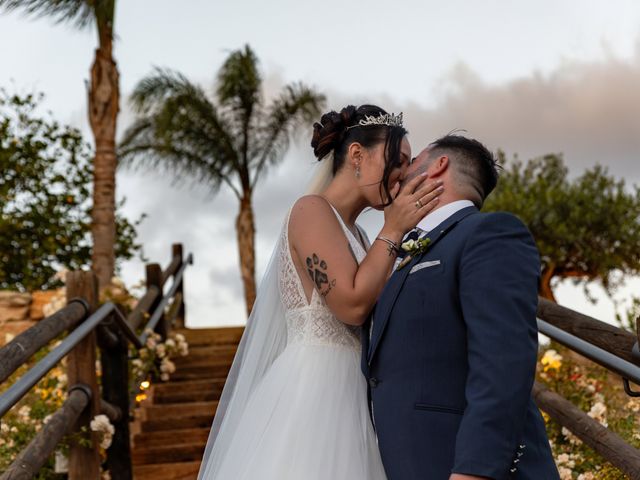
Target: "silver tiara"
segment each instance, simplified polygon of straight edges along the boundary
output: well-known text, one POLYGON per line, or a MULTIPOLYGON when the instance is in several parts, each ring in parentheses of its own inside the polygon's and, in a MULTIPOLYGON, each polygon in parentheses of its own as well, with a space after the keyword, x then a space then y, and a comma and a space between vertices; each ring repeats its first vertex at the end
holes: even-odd
POLYGON ((392 114, 394 113, 381 114, 377 116, 371 116, 365 115, 365 118, 360 120, 357 124, 347 127, 346 131, 347 130, 358 127, 367 126, 391 126, 403 127, 403 114, 401 111, 398 115, 392 114))

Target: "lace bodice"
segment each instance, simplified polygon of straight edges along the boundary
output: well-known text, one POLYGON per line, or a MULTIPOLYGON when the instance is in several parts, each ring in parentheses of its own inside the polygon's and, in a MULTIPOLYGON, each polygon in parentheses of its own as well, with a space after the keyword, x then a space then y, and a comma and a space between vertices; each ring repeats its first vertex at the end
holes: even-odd
MULTIPOLYGON (((360 349, 360 329, 343 323, 331 312, 324 299, 314 287, 309 303, 302 284, 292 258, 288 236, 290 211, 279 242, 278 275, 280 296, 284 307, 287 326, 288 344, 299 342, 308 344, 325 345, 341 345, 360 349)), ((346 226, 337 211, 332 207, 345 234, 356 259, 360 263, 366 255, 366 251, 346 226)))

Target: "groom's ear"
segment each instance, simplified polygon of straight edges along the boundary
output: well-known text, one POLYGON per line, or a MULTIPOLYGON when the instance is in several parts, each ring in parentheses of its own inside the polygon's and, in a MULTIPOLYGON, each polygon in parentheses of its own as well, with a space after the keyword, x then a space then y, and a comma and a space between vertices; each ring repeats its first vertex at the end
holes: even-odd
POLYGON ((427 171, 430 178, 439 177, 445 173, 449 167, 450 163, 449 157, 446 155, 439 155, 436 159, 431 162, 427 171))

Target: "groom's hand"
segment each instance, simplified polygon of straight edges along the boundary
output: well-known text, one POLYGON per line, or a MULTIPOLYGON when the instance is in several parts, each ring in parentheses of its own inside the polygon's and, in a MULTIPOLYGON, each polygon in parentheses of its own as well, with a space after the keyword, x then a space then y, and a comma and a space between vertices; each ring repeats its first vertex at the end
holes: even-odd
POLYGON ((469 475, 453 473, 449 478, 449 480, 487 480, 487 477, 481 477, 469 475))

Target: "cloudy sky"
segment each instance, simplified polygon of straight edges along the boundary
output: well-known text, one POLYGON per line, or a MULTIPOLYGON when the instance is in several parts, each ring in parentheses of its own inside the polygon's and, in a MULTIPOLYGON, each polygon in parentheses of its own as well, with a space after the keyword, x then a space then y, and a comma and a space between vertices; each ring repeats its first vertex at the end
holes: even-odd
MULTIPOLYGON (((631 183, 640 183, 638 156, 640 148, 640 3, 631 0, 604 2, 591 0, 451 1, 339 1, 309 2, 288 0, 219 2, 192 0, 183 2, 128 0, 117 5, 115 56, 121 73, 122 109, 119 126, 121 133, 133 118, 125 100, 135 85, 156 66, 173 68, 211 90, 216 72, 230 51, 249 43, 260 58, 267 100, 287 82, 302 80, 327 94, 329 108, 338 109, 347 103, 374 102, 392 111, 404 111, 413 149, 417 152, 433 138, 459 127, 493 147, 524 158, 562 151, 573 175, 599 162, 631 183)), ((160 174, 125 171, 118 174, 118 197, 127 196, 126 213, 134 218, 145 211, 149 216, 139 229, 147 257, 167 265, 171 242, 182 242, 196 259, 186 278, 188 324, 195 326, 239 324, 245 321, 234 228, 237 200, 224 190, 213 197, 204 186, 176 185, 160 174)), ((19 92, 41 91, 48 95, 45 104, 59 120, 78 126, 91 138, 86 118, 85 84, 93 55, 96 33, 53 24, 48 19, 32 20, 15 13, 0 16, 0 86, 19 92)), ((280 166, 257 187, 256 196, 258 277, 265 267, 288 206, 302 193, 316 166, 309 146, 309 130, 301 133, 280 166)), ((615 310, 606 298, 591 306, 579 290, 568 283, 558 287, 559 302, 609 321, 615 310)), ((144 275, 141 261, 124 264, 123 277, 129 285, 144 275)), ((373 237, 382 223, 379 213, 364 213, 360 221, 373 237)), ((619 296, 620 300, 640 291, 640 281, 633 278, 619 296)))

